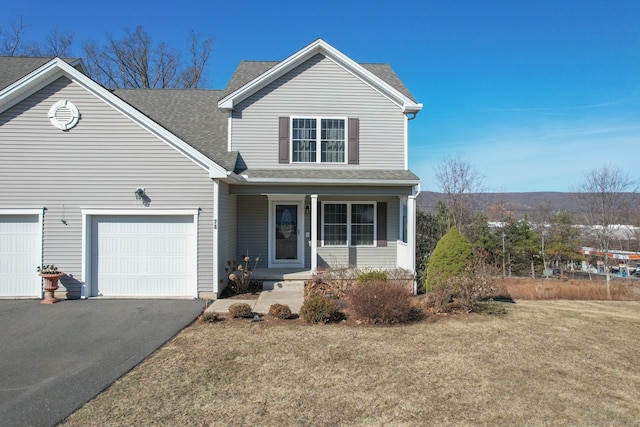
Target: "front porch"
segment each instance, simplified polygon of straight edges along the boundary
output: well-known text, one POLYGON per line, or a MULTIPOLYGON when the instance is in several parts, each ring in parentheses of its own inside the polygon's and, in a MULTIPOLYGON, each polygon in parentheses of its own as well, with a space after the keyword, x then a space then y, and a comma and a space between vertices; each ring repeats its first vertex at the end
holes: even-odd
POLYGON ((256 268, 253 272, 252 279, 256 280, 265 281, 301 281, 313 279, 313 271, 306 269, 298 269, 276 268, 256 268))

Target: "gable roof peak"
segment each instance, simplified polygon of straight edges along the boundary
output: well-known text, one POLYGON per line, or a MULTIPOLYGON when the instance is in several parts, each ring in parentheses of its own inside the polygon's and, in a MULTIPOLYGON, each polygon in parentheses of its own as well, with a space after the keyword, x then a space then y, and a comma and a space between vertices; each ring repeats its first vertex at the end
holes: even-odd
POLYGON ((422 109, 422 105, 415 102, 412 98, 383 80, 365 66, 359 64, 339 51, 322 39, 319 38, 304 47, 242 86, 234 90, 219 101, 218 106, 223 110, 232 111, 237 104, 275 80, 319 53, 324 55, 340 65, 346 70, 364 82, 382 93, 399 106, 406 113, 416 113, 422 109))

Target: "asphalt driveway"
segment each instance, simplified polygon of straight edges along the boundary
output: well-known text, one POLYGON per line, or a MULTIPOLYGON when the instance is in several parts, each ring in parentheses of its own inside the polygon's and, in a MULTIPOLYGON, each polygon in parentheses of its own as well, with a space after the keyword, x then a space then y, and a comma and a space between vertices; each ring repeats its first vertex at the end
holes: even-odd
POLYGON ((36 300, 0 300, 0 426, 47 426, 56 424, 103 390, 197 318, 204 308, 204 301, 182 300, 108 300, 91 299, 63 301, 52 305, 42 305, 36 300))

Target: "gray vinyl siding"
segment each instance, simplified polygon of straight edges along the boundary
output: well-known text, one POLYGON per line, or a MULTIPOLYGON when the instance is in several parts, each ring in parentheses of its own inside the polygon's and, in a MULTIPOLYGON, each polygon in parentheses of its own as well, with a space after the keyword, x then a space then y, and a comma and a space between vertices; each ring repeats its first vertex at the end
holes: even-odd
POLYGON ((344 167, 370 169, 380 168, 389 169, 404 169, 404 140, 405 118, 400 108, 383 95, 322 55, 317 55, 241 102, 234 110, 232 128, 232 149, 240 152, 247 166, 251 168, 282 167, 278 162, 278 116, 314 117, 318 116, 344 118, 355 117, 360 119, 360 148, 359 165, 344 165, 344 167))
POLYGON ((238 260, 248 254, 251 258, 260 256, 260 258, 257 268, 268 268, 268 253, 269 249, 268 240, 268 198, 265 196, 237 196, 237 248, 236 255, 238 260))
POLYGON ((224 269, 229 267, 226 261, 237 260, 236 238, 237 230, 237 208, 236 210, 237 196, 229 194, 229 184, 220 181, 218 204, 218 215, 219 219, 218 224, 218 228, 219 280, 221 281, 218 285, 218 292, 222 291, 226 285, 229 272, 224 269))
MULTIPOLYGON (((319 196, 319 202, 334 201, 371 201, 387 203, 387 247, 352 247, 348 248, 318 247, 318 268, 351 266, 379 268, 395 268, 397 261, 396 246, 399 233, 399 197, 362 197, 361 196, 319 196)), ((244 256, 248 252, 253 257, 258 255, 262 258, 257 268, 267 268, 269 251, 268 238, 268 197, 260 195, 238 195, 237 200, 238 213, 237 227, 238 245, 237 258, 244 256)), ((311 258, 310 240, 305 238, 304 245, 304 268, 310 268, 311 258)), ((311 233, 310 215, 305 214, 304 223, 304 231, 311 233)), ((310 204, 310 197, 306 197, 305 204, 310 204)))
POLYGON ((4 112, 0 113, 0 208, 45 208, 43 263, 56 265, 70 277, 61 281, 71 294, 79 294, 82 271, 82 222, 81 209, 133 209, 143 211, 157 209, 199 208, 198 229, 198 291, 212 291, 213 263, 213 183, 207 172, 110 106, 68 79, 63 77, 4 112), (50 124, 47 114, 53 103, 65 99, 76 105, 82 115, 78 126, 64 133, 50 124), (145 207, 133 196, 136 187, 144 187, 150 200, 150 207, 145 207))

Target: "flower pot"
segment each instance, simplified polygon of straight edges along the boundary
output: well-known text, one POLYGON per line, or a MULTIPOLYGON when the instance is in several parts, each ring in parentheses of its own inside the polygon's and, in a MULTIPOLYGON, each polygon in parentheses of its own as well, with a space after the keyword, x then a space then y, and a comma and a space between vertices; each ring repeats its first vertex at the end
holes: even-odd
POLYGON ((53 274, 41 273, 39 275, 43 278, 43 282, 44 298, 41 302, 41 304, 52 304, 60 301, 60 299, 56 298, 54 294, 59 287, 58 280, 66 274, 64 273, 57 273, 53 274))

